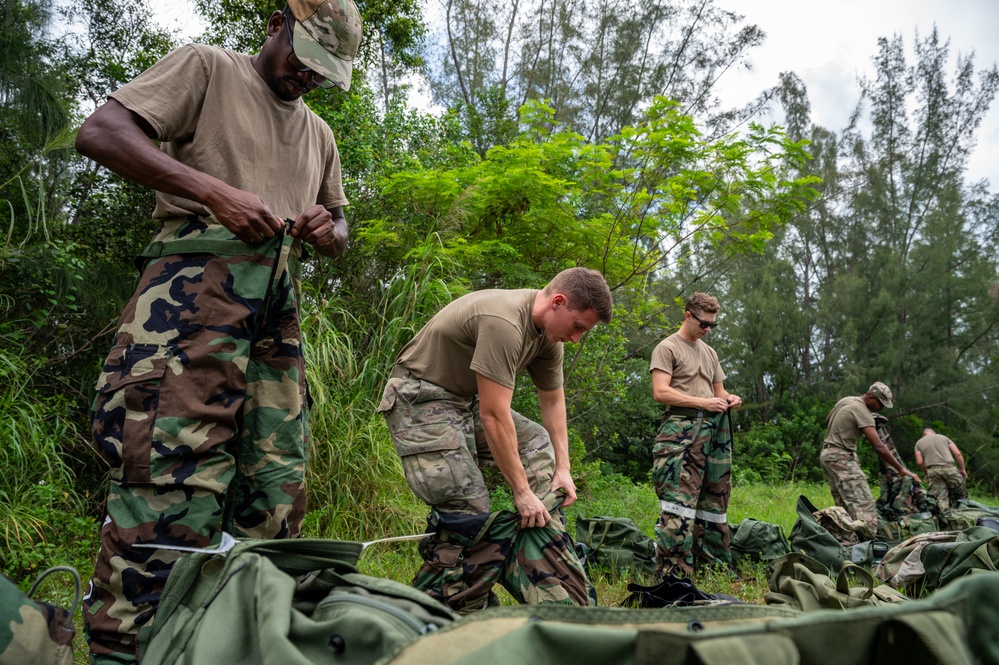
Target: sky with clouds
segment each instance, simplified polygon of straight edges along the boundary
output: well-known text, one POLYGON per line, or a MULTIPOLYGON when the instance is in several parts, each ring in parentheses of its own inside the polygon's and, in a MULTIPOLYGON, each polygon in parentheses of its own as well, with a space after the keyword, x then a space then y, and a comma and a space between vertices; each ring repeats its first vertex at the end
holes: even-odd
MULTIPOLYGON (((955 70, 958 53, 968 55, 974 52, 976 70, 991 68, 999 61, 999 1, 995 0, 800 0, 716 0, 720 6, 744 15, 746 21, 757 25, 768 35, 764 45, 752 52, 753 72, 730 72, 722 79, 721 88, 728 102, 746 102, 761 91, 778 83, 778 75, 784 71, 794 71, 807 86, 813 122, 838 133, 844 128, 859 99, 858 77, 872 77, 875 71, 870 59, 877 53, 877 38, 902 36, 910 63, 914 63, 913 49, 916 33, 923 39, 936 25, 941 41, 950 41, 949 75, 955 70)), ((978 132, 978 145, 969 163, 968 180, 989 179, 993 193, 999 189, 999 99, 995 99, 978 132)))
MULTIPOLYGON (((745 15, 745 21, 757 24, 767 35, 764 45, 751 53, 753 72, 731 71, 719 82, 725 100, 733 105, 747 102, 765 89, 777 85, 780 72, 793 70, 807 85, 813 122, 838 133, 844 128, 859 98, 858 77, 873 75, 872 57, 877 53, 877 38, 901 35, 910 57, 916 34, 926 36, 936 26, 942 39, 950 41, 951 59, 947 73, 954 71, 957 55, 974 53, 976 69, 992 68, 999 60, 999 0, 789 0, 715 0, 719 6, 745 15)), ((992 191, 999 191, 999 99, 995 99, 978 133, 978 144, 969 164, 969 180, 989 179, 992 191)), ((182 34, 194 35, 201 29, 190 0, 149 0, 157 22, 182 34)))

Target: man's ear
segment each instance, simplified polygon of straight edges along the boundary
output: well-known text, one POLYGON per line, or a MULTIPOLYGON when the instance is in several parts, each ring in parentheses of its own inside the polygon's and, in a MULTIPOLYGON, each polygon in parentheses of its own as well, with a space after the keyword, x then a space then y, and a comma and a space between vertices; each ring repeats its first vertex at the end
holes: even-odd
POLYGON ((560 293, 556 293, 552 298, 551 302, 553 310, 556 310, 562 307, 567 305, 567 300, 566 296, 560 293))
POLYGON ((266 33, 268 37, 275 35, 283 28, 285 19, 282 11, 278 10, 273 12, 268 21, 266 28, 266 33))

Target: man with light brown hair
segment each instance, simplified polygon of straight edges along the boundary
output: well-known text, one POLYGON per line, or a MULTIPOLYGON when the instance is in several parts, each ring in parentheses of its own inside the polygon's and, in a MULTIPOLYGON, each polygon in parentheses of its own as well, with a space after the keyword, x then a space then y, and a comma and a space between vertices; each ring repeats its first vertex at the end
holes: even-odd
POLYGON ((684 320, 678 331, 664 340, 653 350, 650 366, 654 399, 666 407, 653 450, 653 481, 660 505, 660 514, 655 527, 658 574, 661 578, 668 573, 691 576, 697 563, 730 565, 731 561, 726 510, 731 492, 732 444, 730 410, 742 405, 741 397, 728 393, 723 384, 724 376, 716 352, 702 340, 717 324, 718 300, 698 291, 685 303, 684 320))
POLYGON ((599 322, 612 319, 611 293, 601 273, 585 268, 570 268, 556 275, 544 289, 486 290, 470 293, 451 302, 429 320, 400 353, 377 410, 383 414, 396 446, 409 487, 430 507, 428 539, 420 551, 424 561, 412 584, 457 611, 467 613, 498 604, 492 588, 499 581, 520 603, 591 604, 591 588, 560 518, 552 519, 559 504, 568 506, 577 499, 570 467, 562 368, 564 342, 574 342, 599 322), (512 525, 492 510, 490 493, 481 470, 485 468, 499 469, 509 488, 519 519, 512 525), (517 375, 526 370, 537 390, 541 425, 511 409, 517 375))

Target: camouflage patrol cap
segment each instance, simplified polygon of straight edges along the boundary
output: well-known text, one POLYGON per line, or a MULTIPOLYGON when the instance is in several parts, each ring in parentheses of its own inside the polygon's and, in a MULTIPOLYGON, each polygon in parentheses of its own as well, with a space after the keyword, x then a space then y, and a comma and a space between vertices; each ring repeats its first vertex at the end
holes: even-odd
POLYGON ((296 56, 301 62, 344 90, 349 90, 351 82, 352 63, 361 41, 362 23, 358 9, 353 0, 288 0, 288 4, 296 19, 294 31, 293 48, 296 56))
POLYGON ((887 408, 892 408, 893 404, 892 399, 893 399, 891 390, 887 385, 881 382, 874 382, 867 391, 875 397, 887 408))

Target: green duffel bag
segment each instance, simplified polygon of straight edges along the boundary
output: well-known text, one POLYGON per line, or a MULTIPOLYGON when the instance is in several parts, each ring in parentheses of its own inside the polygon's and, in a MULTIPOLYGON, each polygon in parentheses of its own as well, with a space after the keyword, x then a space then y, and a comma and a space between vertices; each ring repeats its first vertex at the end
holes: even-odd
POLYGON ((738 523, 730 526, 730 548, 733 556, 736 560, 747 559, 751 561, 772 561, 780 558, 791 552, 791 547, 782 526, 750 518, 748 518, 738 523))
POLYGON ((992 507, 970 500, 961 500, 952 508, 940 514, 939 521, 941 531, 962 531, 977 524, 978 520, 984 517, 999 517, 999 508, 992 507))
POLYGON ((903 587, 911 594, 934 590, 964 576, 995 572, 999 569, 999 534, 993 529, 977 526, 973 526, 961 531, 936 532, 917 535, 892 548, 874 572, 881 579, 897 587, 903 587))
POLYGON ((800 553, 823 564, 833 573, 837 572, 846 561, 870 568, 877 564, 893 543, 880 540, 870 540, 845 546, 829 531, 816 520, 813 514, 819 510, 802 494, 798 500, 796 509, 798 517, 791 530, 790 539, 791 551, 800 553))
POLYGON ((730 604, 658 609, 592 608, 545 606, 492 608, 467 616, 400 649, 387 665, 508 665, 512 663, 543 663, 547 665, 864 665, 999 665, 999 572, 959 580, 926 599, 878 606, 808 612, 747 604, 730 604))
POLYGON ((850 558, 842 544, 814 518, 813 514, 819 510, 803 495, 799 495, 796 507, 797 517, 790 534, 791 551, 800 552, 813 559, 818 561, 831 570, 838 570, 841 562, 850 558))
POLYGON ((578 516, 576 520, 576 542, 582 545, 587 567, 597 566, 605 568, 616 574, 631 574, 641 576, 650 576, 656 571, 655 542, 646 534, 630 518, 601 516, 588 517, 578 516))
POLYGON ((901 516, 897 521, 883 522, 879 521, 878 528, 878 537, 884 540, 898 543, 915 535, 938 531, 939 527, 936 519, 931 512, 919 512, 901 516))
POLYGON ((869 570, 851 562, 845 562, 833 579, 824 565, 798 552, 793 552, 779 559, 772 564, 768 581, 770 591, 765 594, 765 603, 770 606, 782 606, 804 611, 812 611, 822 609, 845 609, 908 602, 909 598, 886 585, 876 584, 869 570))
POLYGON ((265 664, 269 665, 350 664, 372 664, 396 649, 451 622, 457 615, 425 594, 405 584, 356 572, 355 564, 363 548, 360 543, 328 540, 241 540, 226 554, 198 552, 182 556, 170 573, 153 625, 140 633, 140 663, 144 665, 265 664))

